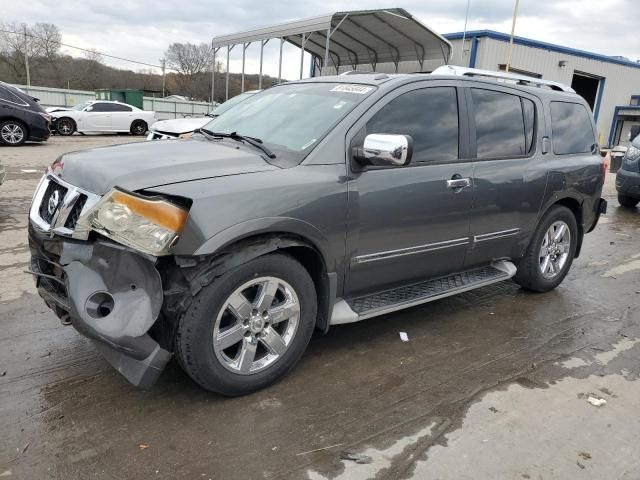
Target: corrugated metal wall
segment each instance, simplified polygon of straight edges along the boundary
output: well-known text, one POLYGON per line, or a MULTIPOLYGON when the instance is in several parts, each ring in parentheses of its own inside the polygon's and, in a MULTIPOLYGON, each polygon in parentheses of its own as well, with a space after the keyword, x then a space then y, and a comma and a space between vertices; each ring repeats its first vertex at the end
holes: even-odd
MULTIPOLYGON (((598 113, 597 126, 601 140, 601 144, 606 146, 612 126, 615 107, 622 105, 629 105, 631 95, 640 94, 640 68, 631 67, 533 47, 514 44, 511 64, 513 68, 541 74, 544 79, 557 81, 570 85, 575 72, 584 73, 604 78, 604 88, 598 113), (561 60, 567 61, 567 65, 563 67, 558 66, 561 60)), ((500 64, 507 64, 509 43, 486 37, 479 37, 475 68, 498 70, 500 64)), ((461 40, 454 40, 454 62, 459 64, 461 40)), ((471 40, 467 39, 465 43, 465 53, 464 57, 465 65, 468 60, 471 40)))
MULTIPOLYGON (((616 64, 529 46, 514 44, 511 64, 513 68, 543 75, 544 79, 557 81, 570 85, 575 72, 584 73, 603 78, 604 85, 596 120, 601 145, 607 146, 611 130, 616 106, 629 105, 631 95, 640 94, 640 68, 616 64), (558 66, 561 60, 567 61, 567 65, 563 67, 558 66)), ((475 66, 477 68, 498 71, 500 64, 507 64, 509 42, 486 37, 478 37, 475 66)), ((462 40, 453 40, 451 64, 468 66, 473 38, 468 37, 462 50, 462 40)), ((398 73, 409 73, 422 70, 417 62, 400 62, 398 73)), ((394 73, 396 67, 392 64, 378 64, 375 72, 394 73)), ((441 65, 442 61, 424 62, 422 71, 431 71, 441 65)), ((331 75, 335 73, 335 69, 327 68, 322 74, 331 75)), ((351 66, 344 66, 339 69, 339 73, 351 70, 351 66)), ((371 66, 363 65, 358 69, 370 71, 371 66)))
MULTIPOLYGON (((144 110, 151 110, 156 112, 156 116, 159 120, 190 117, 196 117, 203 116, 211 111, 212 107, 210 103, 161 99, 152 97, 144 97, 144 110)), ((20 88, 35 97, 40 99, 40 104, 44 107, 57 107, 64 106, 68 107, 76 105, 85 101, 96 99, 95 92, 91 91, 73 90, 34 86, 29 87, 21 85, 16 85, 20 88)))

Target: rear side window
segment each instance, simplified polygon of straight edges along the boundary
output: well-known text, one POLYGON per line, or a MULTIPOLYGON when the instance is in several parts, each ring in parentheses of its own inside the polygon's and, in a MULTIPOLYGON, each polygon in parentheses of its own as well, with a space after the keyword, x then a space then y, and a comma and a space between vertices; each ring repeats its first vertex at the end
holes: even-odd
POLYGON ((484 159, 525 156, 530 152, 534 142, 535 110, 533 103, 518 96, 501 92, 471 88, 474 110, 474 114, 476 130, 477 158, 484 159))
POLYGON ((111 109, 111 111, 130 112, 133 110, 130 106, 118 104, 108 104, 111 109))
POLYGON ((552 131, 553 137, 552 141, 554 153, 558 155, 567 154, 590 153, 593 147, 596 142, 589 113, 583 105, 574 103, 562 102, 551 102, 550 106, 552 125, 552 131))
POLYGON ((16 95, 11 92, 9 88, 5 88, 0 85, 0 101, 9 102, 13 104, 24 106, 28 106, 29 104, 16 95))
POLYGON ((458 159, 459 123, 458 114, 457 93, 455 87, 432 87, 408 92, 392 100, 374 115, 368 122, 366 126, 366 134, 379 133, 410 135, 414 141, 412 163, 422 163, 436 161, 454 161, 458 159))

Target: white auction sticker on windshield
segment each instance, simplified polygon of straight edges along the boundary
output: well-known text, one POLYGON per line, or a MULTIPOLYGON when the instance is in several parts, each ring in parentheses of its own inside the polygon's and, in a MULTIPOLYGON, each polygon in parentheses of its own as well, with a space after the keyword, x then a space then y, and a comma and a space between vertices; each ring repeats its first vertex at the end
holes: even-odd
POLYGON ((366 94, 371 91, 374 87, 352 84, 340 84, 329 91, 336 92, 352 93, 359 94, 366 94))

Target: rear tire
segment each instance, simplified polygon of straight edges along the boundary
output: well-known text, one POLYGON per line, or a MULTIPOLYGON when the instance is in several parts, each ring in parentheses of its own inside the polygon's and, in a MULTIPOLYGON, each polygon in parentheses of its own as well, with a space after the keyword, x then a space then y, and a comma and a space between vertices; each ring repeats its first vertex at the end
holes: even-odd
POLYGON ((140 136, 145 135, 148 129, 147 123, 141 120, 135 120, 132 124, 130 128, 130 134, 140 136))
POLYGON ((517 262, 517 272, 513 280, 527 290, 538 292, 546 292, 555 288, 563 281, 571 266, 577 246, 578 230, 576 219, 572 211, 564 206, 558 205, 551 208, 540 221, 533 235, 524 257, 517 262))
POLYGON ((24 144, 28 137, 28 132, 26 127, 22 122, 15 120, 7 120, 0 123, 0 144, 11 146, 20 146, 24 144))
POLYGON ((640 203, 640 199, 637 199, 630 197, 624 195, 618 194, 618 201, 621 206, 628 208, 634 208, 640 203))
POLYGON ((77 128, 75 121, 70 118, 64 117, 59 119, 56 123, 56 129, 57 133, 63 136, 68 136, 73 135, 77 128))
POLYGON ((180 320, 176 340, 176 356, 182 367, 190 377, 205 389, 228 396, 244 395, 272 384, 291 370, 305 351, 314 330, 317 310, 317 298, 314 284, 306 269, 292 257, 280 252, 256 258, 225 273, 200 291, 180 320))

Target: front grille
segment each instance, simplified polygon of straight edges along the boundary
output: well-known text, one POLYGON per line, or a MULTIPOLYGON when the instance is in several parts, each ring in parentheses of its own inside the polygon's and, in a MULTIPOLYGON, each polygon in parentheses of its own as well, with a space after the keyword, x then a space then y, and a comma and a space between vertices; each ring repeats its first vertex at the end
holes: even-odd
POLYGON ((78 227, 78 222, 82 215, 97 204, 102 197, 67 183, 57 176, 47 173, 42 179, 36 192, 29 213, 30 223, 42 233, 54 234, 67 237, 86 240, 89 234, 89 229, 78 227))
POLYGON ((65 196, 67 192, 67 188, 54 182, 49 182, 41 203, 39 209, 39 216, 48 224, 50 225, 56 212, 63 202, 65 196), (52 200, 54 195, 57 195, 57 200, 52 200))
POLYGON ((78 220, 85 205, 87 201, 87 196, 81 193, 80 195, 70 212, 64 224, 65 228, 71 229, 71 230, 75 229, 78 220))

